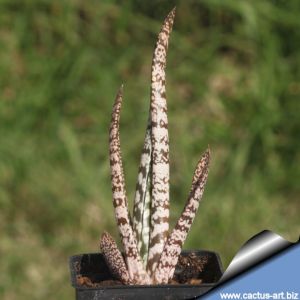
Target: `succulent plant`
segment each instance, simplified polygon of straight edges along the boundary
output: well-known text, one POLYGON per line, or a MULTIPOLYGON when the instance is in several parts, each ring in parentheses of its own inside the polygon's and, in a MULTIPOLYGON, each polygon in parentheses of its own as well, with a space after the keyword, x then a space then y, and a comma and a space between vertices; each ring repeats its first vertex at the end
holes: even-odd
POLYGON ((173 230, 169 234, 169 146, 167 108, 165 80, 166 56, 169 38, 172 28, 175 15, 175 7, 167 16, 160 31, 154 52, 152 63, 151 82, 151 100, 149 117, 140 164, 137 182, 132 219, 128 208, 121 154, 119 129, 120 113, 123 96, 123 85, 119 90, 114 104, 110 129, 110 159, 113 202, 117 222, 124 250, 124 259, 112 237, 106 231, 102 236, 100 242, 100 248, 113 276, 125 284, 166 284, 172 279, 181 250, 197 211, 206 183, 210 158, 210 149, 206 150, 197 165, 193 178, 190 192, 185 206, 173 230))

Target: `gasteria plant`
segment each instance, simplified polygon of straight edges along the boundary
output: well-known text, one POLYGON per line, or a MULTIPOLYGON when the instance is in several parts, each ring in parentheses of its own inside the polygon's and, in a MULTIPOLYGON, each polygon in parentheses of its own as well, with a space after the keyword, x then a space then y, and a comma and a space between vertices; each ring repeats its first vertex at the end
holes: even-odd
POLYGON ((119 129, 120 113, 123 95, 123 85, 118 91, 113 109, 110 130, 110 159, 113 200, 115 214, 124 250, 125 261, 113 238, 106 232, 101 236, 100 247, 104 257, 113 275, 123 283, 131 285, 154 284, 166 284, 172 279, 179 256, 184 242, 190 229, 202 197, 207 178, 210 158, 210 149, 206 150, 197 165, 193 178, 191 188, 185 207, 174 228, 169 235, 169 149, 168 126, 165 80, 166 56, 169 38, 172 28, 175 15, 175 7, 166 18, 160 31, 154 52, 152 63, 151 84, 151 101, 149 117, 140 164, 137 182, 132 219, 129 213, 121 154, 119 129))

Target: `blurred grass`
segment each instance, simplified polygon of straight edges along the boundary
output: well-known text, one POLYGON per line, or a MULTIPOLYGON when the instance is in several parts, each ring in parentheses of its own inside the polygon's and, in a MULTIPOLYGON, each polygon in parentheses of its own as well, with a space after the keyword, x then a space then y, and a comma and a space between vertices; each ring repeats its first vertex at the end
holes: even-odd
POLYGON ((167 12, 176 4, 177 14, 168 54, 167 87, 169 108, 171 163, 171 193, 172 225, 180 213, 187 195, 194 167, 200 155, 209 143, 213 154, 209 181, 198 215, 185 247, 209 249, 219 252, 226 266, 243 243, 253 235, 264 229, 273 230, 292 242, 298 239, 300 227, 299 217, 300 111, 300 1, 224 1, 220 0, 200 1, 126 1, 67 1, 1 0, 0 5, 0 159, 0 299, 73 299, 74 292, 70 286, 67 261, 69 256, 78 253, 98 251, 98 238, 105 229, 118 236, 112 209, 108 157, 108 130, 113 100, 120 83, 125 82, 125 95, 121 125, 121 138, 129 198, 133 198, 136 176, 148 112, 151 57, 157 33, 167 12))

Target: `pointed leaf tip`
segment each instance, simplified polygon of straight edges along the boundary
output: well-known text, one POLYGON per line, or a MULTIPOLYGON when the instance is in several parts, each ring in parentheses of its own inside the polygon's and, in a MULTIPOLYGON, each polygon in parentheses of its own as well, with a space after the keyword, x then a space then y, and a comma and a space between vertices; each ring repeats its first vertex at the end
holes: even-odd
POLYGON ((172 26, 175 18, 176 12, 176 5, 169 13, 167 16, 166 20, 171 23, 171 27, 172 26))

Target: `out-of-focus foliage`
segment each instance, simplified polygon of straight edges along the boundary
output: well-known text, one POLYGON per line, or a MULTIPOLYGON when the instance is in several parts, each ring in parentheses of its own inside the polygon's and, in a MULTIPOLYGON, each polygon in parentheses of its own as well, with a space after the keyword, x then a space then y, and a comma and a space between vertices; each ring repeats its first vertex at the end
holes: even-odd
POLYGON ((113 100, 120 84, 125 83, 125 96, 121 124, 121 138, 129 198, 133 198, 139 160, 148 114, 151 57, 157 33, 166 14, 176 3, 177 14, 168 54, 167 79, 171 161, 171 207, 173 224, 185 203, 195 164, 208 143, 212 151, 212 164, 207 188, 198 215, 185 247, 218 250, 226 266, 242 244, 253 235, 264 229, 270 229, 295 242, 299 234, 300 122, 300 2, 296 0, 226 1, 222 0, 192 1, 90 1, 70 0, 36 1, 1 0, 0 5, 0 232, 0 297, 5 300, 24 299, 73 299, 73 291, 70 286, 67 259, 71 254, 98 251, 99 235, 106 229, 117 235, 112 208, 108 156, 108 130, 113 100))

